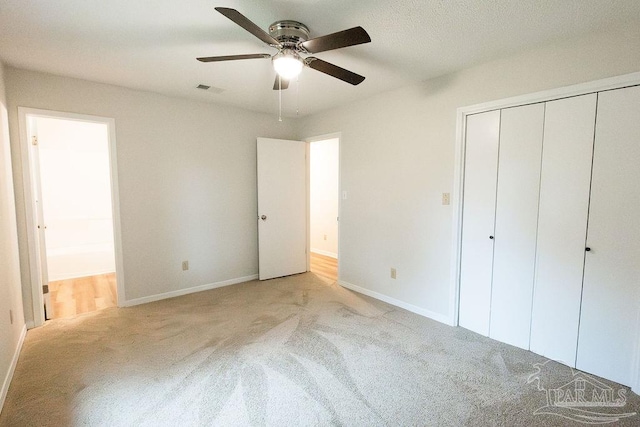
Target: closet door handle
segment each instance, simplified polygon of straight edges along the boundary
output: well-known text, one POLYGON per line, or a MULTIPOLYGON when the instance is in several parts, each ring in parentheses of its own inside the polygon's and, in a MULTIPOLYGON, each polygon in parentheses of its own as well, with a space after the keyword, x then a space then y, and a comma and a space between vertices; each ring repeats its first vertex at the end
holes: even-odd
POLYGON ((588 252, 592 250, 591 249, 590 247, 586 247, 585 250, 586 251, 588 252))
POLYGON ((493 240, 495 238, 493 237, 495 236, 491 235, 490 234, 489 239, 493 240))

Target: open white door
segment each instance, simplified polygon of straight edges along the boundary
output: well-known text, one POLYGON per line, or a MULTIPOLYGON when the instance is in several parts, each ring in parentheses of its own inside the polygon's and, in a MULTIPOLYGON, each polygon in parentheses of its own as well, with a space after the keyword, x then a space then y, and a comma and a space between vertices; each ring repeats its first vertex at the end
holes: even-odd
POLYGON ((36 245, 36 255, 38 259, 38 266, 45 310, 45 321, 54 318, 53 303, 52 305, 48 285, 48 276, 45 233, 46 229, 46 225, 44 221, 40 172, 40 161, 38 141, 38 136, 36 122, 33 118, 29 118, 28 120, 31 161, 32 161, 31 167, 34 202, 34 222, 37 228, 35 241, 36 245))
POLYGON ((262 138, 257 138, 258 231, 259 243, 259 279, 263 280, 305 272, 307 267, 306 245, 307 247, 306 142, 262 138))

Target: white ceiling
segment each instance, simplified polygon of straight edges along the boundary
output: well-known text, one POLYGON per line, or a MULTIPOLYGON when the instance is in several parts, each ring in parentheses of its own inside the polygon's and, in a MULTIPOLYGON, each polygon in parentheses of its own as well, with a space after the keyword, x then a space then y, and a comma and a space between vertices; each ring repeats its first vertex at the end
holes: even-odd
POLYGON ((360 86, 353 86, 308 68, 300 76, 298 89, 294 83, 283 94, 283 110, 290 116, 309 114, 368 97, 378 93, 459 70, 475 64, 592 31, 599 31, 633 20, 640 24, 640 0, 252 0, 0 0, 0 59, 11 66, 234 106, 276 114, 278 106, 278 92, 272 90, 274 72, 269 60, 251 60, 217 63, 199 63, 195 57, 250 53, 275 53, 271 49, 213 9, 218 6, 235 8, 265 30, 275 20, 292 19, 305 23, 315 37, 360 25, 371 35, 372 43, 316 54, 320 58, 367 77, 360 86), (200 83, 223 89, 223 93, 205 92, 194 88, 200 83))

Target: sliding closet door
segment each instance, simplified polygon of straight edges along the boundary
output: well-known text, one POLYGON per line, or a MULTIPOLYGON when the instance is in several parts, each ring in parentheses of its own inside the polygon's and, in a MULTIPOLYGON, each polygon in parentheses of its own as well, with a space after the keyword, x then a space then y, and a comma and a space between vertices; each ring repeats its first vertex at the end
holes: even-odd
POLYGON ((577 97, 548 102, 545 109, 544 136, 540 193, 533 310, 532 316, 530 349, 534 352, 575 367, 582 287, 593 146, 596 103, 596 93, 577 97))
POLYGON ((464 187, 460 291, 459 325, 486 336, 489 332, 489 322, 493 249, 493 242, 490 238, 494 232, 496 187, 500 117, 500 110, 467 116, 464 187))
POLYGON ((581 317, 576 368, 628 385, 632 384, 634 371, 633 362, 638 333, 637 326, 640 313, 640 86, 598 93, 598 103, 587 243, 590 250, 586 254, 581 317))
POLYGON ((520 107, 504 109, 501 114, 501 120, 495 238, 490 328, 490 337, 525 349, 529 346, 538 208, 544 113, 544 104, 533 104, 520 107))

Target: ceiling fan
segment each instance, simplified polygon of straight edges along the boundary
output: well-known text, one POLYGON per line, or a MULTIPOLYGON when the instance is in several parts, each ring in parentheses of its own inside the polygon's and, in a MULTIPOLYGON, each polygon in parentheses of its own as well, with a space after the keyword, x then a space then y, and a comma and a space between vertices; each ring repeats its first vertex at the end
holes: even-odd
POLYGON ((297 21, 287 20, 278 21, 269 26, 269 34, 263 30, 235 9, 220 7, 215 7, 217 11, 268 45, 278 50, 277 54, 252 54, 204 57, 196 58, 202 62, 213 62, 248 59, 262 59, 271 58, 275 70, 277 74, 273 90, 287 89, 290 80, 298 76, 304 66, 306 66, 356 86, 364 81, 365 77, 312 56, 304 58, 300 55, 312 54, 367 43, 371 41, 370 37, 362 27, 357 27, 315 38, 309 40, 309 30, 307 26, 297 21))

